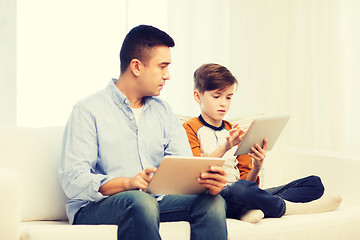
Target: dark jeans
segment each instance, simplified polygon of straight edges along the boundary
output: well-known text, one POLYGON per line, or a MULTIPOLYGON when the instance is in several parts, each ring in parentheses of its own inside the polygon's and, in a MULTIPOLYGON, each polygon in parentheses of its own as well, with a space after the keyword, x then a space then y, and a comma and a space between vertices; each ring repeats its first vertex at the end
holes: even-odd
POLYGON ((315 176, 310 176, 308 177, 302 178, 281 186, 262 190, 258 186, 256 182, 249 182, 245 180, 240 180, 224 188, 221 193, 227 204, 227 217, 238 219, 250 209, 261 209, 266 217, 279 217, 283 216, 286 210, 285 200, 292 202, 309 202, 320 198, 324 192, 324 187, 319 177, 315 176))
POLYGON ((155 197, 147 193, 139 191, 126 191, 111 196, 99 202, 93 202, 80 209, 75 218, 74 224, 113 224, 118 226, 118 239, 124 240, 125 239, 153 239, 151 240, 161 239, 159 233, 159 222, 188 221, 191 227, 191 239, 212 239, 227 240, 227 235, 225 201, 220 195, 214 196, 209 194, 193 195, 165 195, 161 201, 157 201, 155 197))

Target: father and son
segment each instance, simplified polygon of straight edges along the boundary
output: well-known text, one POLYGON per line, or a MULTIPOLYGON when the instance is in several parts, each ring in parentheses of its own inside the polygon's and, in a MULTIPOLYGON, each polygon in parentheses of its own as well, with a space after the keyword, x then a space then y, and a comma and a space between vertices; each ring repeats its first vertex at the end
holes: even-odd
POLYGON ((66 205, 68 219, 71 224, 112 224, 118 226, 118 239, 161 239, 159 232, 159 222, 189 221, 191 229, 191 239, 227 239, 226 218, 233 218, 254 223, 265 217, 279 218, 284 215, 315 213, 336 210, 342 199, 338 196, 323 196, 324 187, 319 177, 311 176, 293 181, 285 185, 268 189, 260 189, 258 175, 266 156, 267 142, 265 138, 262 147, 256 144, 252 149, 252 153, 236 157, 234 153, 243 136, 243 130, 223 119, 230 106, 231 100, 238 83, 234 76, 226 67, 216 64, 204 64, 194 72, 194 98, 201 108, 201 115, 187 120, 182 126, 176 116, 165 101, 157 97, 170 76, 168 67, 171 62, 170 48, 175 45, 173 39, 166 33, 152 26, 141 25, 132 29, 125 37, 120 52, 120 78, 111 80, 106 88, 78 102, 73 109, 64 132, 62 158, 59 173, 62 186, 69 199, 66 205), (208 189, 205 193, 197 195, 153 195, 144 191, 161 161, 165 155, 220 157, 226 159, 223 167, 211 166, 208 172, 201 173, 197 181, 208 189))

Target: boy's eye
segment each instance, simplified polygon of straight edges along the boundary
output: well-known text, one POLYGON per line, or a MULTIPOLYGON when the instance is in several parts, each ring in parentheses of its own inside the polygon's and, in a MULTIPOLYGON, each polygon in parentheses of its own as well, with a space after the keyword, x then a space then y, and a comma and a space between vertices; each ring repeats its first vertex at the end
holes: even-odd
POLYGON ((232 97, 227 97, 228 100, 231 100, 232 97))
POLYGON ((212 97, 216 98, 220 98, 219 97, 218 95, 216 95, 212 97))

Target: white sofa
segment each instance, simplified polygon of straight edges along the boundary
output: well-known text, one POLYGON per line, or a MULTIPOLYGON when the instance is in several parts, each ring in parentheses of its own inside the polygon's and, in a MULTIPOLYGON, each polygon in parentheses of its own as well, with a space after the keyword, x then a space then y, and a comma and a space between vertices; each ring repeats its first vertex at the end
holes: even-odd
MULTIPOLYGON (((94 226, 84 225, 69 225, 66 218, 65 209, 66 198, 59 183, 57 170, 60 158, 63 127, 37 128, 25 128, 10 126, 0 126, 0 187, 1 191, 0 204, 0 240, 7 240, 116 240, 116 226, 110 225, 98 225, 94 226)), ((360 182, 358 175, 360 168, 360 159, 355 159, 315 152, 277 147, 267 156, 264 174, 265 186, 269 186, 284 183, 293 179, 312 174, 320 175, 326 186, 326 192, 339 193, 343 198, 343 202, 339 210, 332 212, 318 214, 285 216, 278 219, 269 218, 253 224, 231 219, 227 219, 229 239, 254 240, 260 239, 273 240, 289 239, 293 240, 302 239, 310 240, 315 239, 337 240, 342 239, 360 239, 360 210, 358 186, 360 182)), ((177 222, 173 223, 161 223, 160 230, 163 239, 174 240, 189 239, 190 229, 187 222, 177 222)))

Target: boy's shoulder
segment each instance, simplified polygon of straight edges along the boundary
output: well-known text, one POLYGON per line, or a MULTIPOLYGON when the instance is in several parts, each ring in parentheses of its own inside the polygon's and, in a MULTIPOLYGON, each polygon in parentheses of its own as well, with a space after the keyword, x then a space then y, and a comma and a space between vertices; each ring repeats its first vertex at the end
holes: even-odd
POLYGON ((194 117, 187 119, 183 124, 184 127, 198 128, 199 127, 203 125, 203 124, 199 119, 198 117, 194 117))
MULTIPOLYGON (((195 132, 201 127, 205 125, 203 124, 199 118, 200 117, 194 117, 187 119, 183 124, 183 126, 185 129, 190 128, 194 130, 195 132)), ((230 130, 232 128, 232 124, 228 121, 227 120, 223 120, 224 124, 224 128, 228 130, 230 130)))
POLYGON ((232 128, 232 124, 228 121, 227 120, 223 120, 225 128, 225 129, 230 130, 232 128))

